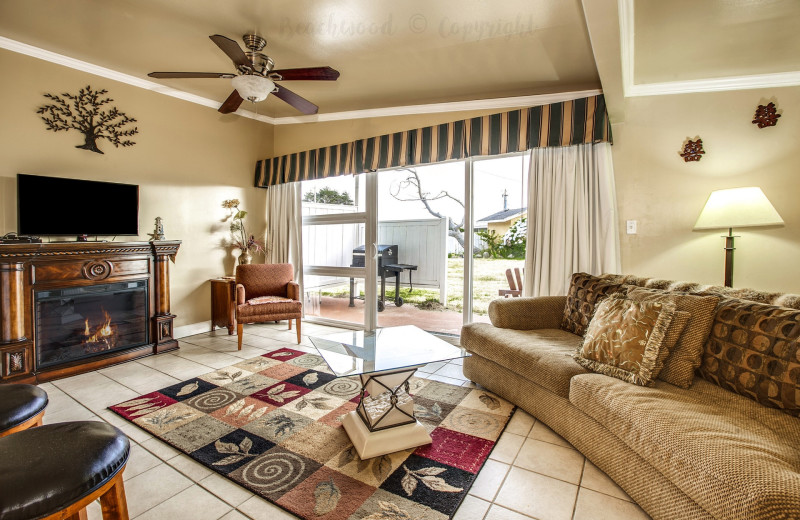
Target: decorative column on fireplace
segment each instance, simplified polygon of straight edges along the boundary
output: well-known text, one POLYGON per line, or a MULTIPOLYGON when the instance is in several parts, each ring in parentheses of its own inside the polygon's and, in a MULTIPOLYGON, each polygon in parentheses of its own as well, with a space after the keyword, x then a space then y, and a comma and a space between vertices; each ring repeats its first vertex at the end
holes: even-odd
POLYGON ((174 259, 180 245, 180 241, 158 241, 154 242, 117 243, 91 242, 16 244, 0 244, 0 382, 40 382, 67 376, 136 358, 178 348, 178 343, 173 336, 173 322, 175 315, 170 312, 169 279, 169 261, 174 259))

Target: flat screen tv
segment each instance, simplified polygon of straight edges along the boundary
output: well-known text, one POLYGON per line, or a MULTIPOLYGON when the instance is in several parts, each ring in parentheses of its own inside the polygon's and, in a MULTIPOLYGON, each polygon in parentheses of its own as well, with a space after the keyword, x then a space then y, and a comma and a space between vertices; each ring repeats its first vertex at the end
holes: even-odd
POLYGON ((18 210, 18 234, 25 235, 77 236, 79 240, 84 240, 87 235, 113 236, 111 235, 134 236, 139 234, 139 185, 51 177, 23 174, 17 174, 18 210))

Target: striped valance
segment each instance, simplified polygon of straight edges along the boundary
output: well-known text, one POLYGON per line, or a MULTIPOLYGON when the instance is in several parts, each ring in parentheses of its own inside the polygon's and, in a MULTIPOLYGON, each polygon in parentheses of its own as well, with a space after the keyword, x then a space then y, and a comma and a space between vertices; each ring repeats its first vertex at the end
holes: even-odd
POLYGON ((427 164, 468 157, 495 155, 523 151, 533 148, 562 146, 611 141, 611 132, 603 95, 589 97, 484 116, 359 140, 258 161, 255 174, 255 187, 266 187, 282 183, 324 178, 389 168, 427 164))

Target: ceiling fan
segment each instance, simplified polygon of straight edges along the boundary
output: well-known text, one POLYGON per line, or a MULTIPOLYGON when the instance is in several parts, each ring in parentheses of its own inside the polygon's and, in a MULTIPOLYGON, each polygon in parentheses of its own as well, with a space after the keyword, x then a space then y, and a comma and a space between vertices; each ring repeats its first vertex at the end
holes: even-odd
POLYGON ((154 78, 223 78, 232 79, 233 91, 217 110, 224 114, 235 112, 245 99, 254 102, 262 101, 271 93, 277 97, 305 114, 316 114, 319 107, 283 86, 276 86, 275 82, 293 80, 320 80, 335 81, 340 75, 338 71, 328 66, 274 70, 274 60, 260 52, 267 43, 263 37, 252 34, 247 34, 242 37, 248 51, 243 51, 236 41, 221 35, 213 35, 209 38, 231 59, 236 67, 236 73, 176 72, 152 72, 147 75, 154 78))

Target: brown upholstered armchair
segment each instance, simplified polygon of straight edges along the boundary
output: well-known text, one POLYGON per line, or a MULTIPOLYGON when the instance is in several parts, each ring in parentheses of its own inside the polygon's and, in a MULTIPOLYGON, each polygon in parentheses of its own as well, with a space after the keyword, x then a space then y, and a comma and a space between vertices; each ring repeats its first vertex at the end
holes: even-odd
POLYGON ((301 326, 302 304, 300 297, 299 285, 293 281, 293 268, 291 264, 248 264, 236 266, 236 309, 238 344, 238 350, 242 348, 243 323, 260 323, 271 321, 288 320, 290 331, 292 327, 292 319, 296 319, 297 343, 301 341, 301 326), (270 301, 270 297, 277 297, 290 299, 285 301, 270 301))

